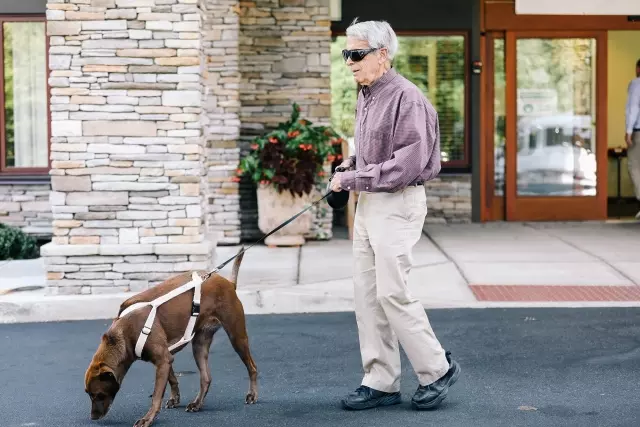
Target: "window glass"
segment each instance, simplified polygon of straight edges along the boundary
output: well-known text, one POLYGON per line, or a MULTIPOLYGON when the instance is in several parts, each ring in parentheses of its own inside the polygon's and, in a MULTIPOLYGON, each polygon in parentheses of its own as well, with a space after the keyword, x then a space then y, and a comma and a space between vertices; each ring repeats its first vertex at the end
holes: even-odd
POLYGON ((46 46, 45 22, 3 22, 2 27, 3 64, 4 120, 4 147, 5 161, 4 168, 27 168, 48 167, 48 136, 46 46))
MULTIPOLYGON (((418 86, 436 109, 439 116, 441 152, 443 165, 452 161, 461 161, 468 164, 465 153, 465 41, 462 35, 446 35, 442 36, 398 36, 399 46, 393 65, 398 72, 418 86)), ((352 146, 353 134, 353 126, 355 119, 356 85, 351 74, 345 64, 340 53, 346 46, 346 36, 335 37, 331 47, 332 72, 331 77, 332 101, 332 126, 349 140, 352 146)))

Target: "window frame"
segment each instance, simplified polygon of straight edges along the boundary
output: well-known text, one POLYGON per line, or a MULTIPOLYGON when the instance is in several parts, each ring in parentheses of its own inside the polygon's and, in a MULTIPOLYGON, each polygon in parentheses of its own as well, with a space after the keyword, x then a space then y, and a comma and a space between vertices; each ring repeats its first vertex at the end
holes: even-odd
POLYGON ((17 178, 21 180, 30 178, 38 180, 38 179, 49 178, 49 174, 51 167, 51 110, 50 103, 51 89, 49 83, 50 74, 49 63, 50 37, 47 34, 47 27, 46 15, 42 14, 0 14, 0 182, 8 179, 17 178), (6 144, 5 121, 4 60, 4 23, 9 22, 43 22, 45 26, 45 38, 46 94, 47 116, 47 155, 48 163, 46 167, 10 167, 6 166, 6 144))
MULTIPOLYGON (((441 162, 442 173, 452 173, 469 172, 471 168, 470 125, 471 121, 470 112, 470 100, 471 92, 470 87, 471 79, 471 75, 469 67, 470 61, 470 31, 466 30, 394 30, 398 37, 450 36, 459 36, 463 37, 464 54, 464 82, 465 86, 464 93, 464 135, 463 148, 464 157, 461 159, 441 162)), ((331 38, 346 36, 346 30, 339 31, 332 31, 331 38)))

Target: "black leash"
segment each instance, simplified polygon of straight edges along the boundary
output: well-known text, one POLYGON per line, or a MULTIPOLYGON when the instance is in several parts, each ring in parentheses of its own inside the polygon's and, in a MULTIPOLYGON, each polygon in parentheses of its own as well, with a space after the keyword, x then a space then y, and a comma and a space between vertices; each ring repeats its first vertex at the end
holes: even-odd
MULTIPOLYGON (((249 249, 262 241, 271 235, 284 227, 293 221, 305 212, 325 199, 333 192, 330 189, 323 197, 315 201, 307 207, 295 215, 284 222, 257 241, 228 259, 219 265, 213 270, 206 274, 201 280, 206 280, 213 274, 219 272, 223 268, 230 262, 245 252, 249 249)), ((345 169, 338 167, 335 172, 339 172, 345 169)), ((329 183, 333 177, 333 174, 329 180, 329 183)))

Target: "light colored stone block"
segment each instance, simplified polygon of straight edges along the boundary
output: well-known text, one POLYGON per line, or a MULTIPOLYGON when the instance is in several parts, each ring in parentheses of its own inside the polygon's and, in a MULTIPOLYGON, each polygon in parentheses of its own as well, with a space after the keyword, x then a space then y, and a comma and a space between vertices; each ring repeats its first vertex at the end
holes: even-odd
POLYGON ((67 194, 66 199, 66 204, 72 206, 74 205, 79 206, 107 206, 128 205, 129 198, 127 191, 119 191, 121 192, 113 191, 92 191, 90 192, 75 192, 67 194))
POLYGON ((154 253, 154 249, 152 244, 115 244, 111 245, 101 245, 99 249, 99 254, 103 256, 118 255, 145 255, 154 253))
POLYGON ((82 256, 97 255, 99 252, 99 245, 58 245, 51 243, 47 243, 40 248, 41 256, 46 257, 76 256, 82 256))
POLYGON ((91 121, 82 123, 82 134, 85 136, 128 136, 132 137, 139 136, 156 136, 157 132, 157 128, 156 123, 148 121, 119 121, 115 122, 111 121, 91 121))
POLYGON ((51 181, 52 189, 56 191, 65 192, 74 192, 76 191, 87 192, 91 191, 91 180, 89 176, 52 176, 51 181))
POLYGON ((117 30, 127 30, 127 20, 109 20, 107 21, 80 21, 82 26, 82 30, 89 31, 104 30, 108 30, 112 31, 117 30))
POLYGON ((83 136, 82 121, 62 120, 64 121, 51 121, 51 133, 53 137, 76 136, 83 136))
POLYGON ((71 36, 78 35, 81 30, 81 22, 77 21, 49 21, 46 27, 48 36, 71 36))
POLYGON ((124 244, 139 244, 139 233, 138 228, 119 228, 119 243, 124 244))
POLYGON ((154 253, 158 255, 210 255, 212 250, 211 243, 207 241, 208 242, 204 242, 192 244, 154 244, 154 253))
POLYGON ((164 91, 162 94, 162 104, 165 106, 169 106, 196 107, 201 105, 202 101, 202 94, 198 91, 164 91))

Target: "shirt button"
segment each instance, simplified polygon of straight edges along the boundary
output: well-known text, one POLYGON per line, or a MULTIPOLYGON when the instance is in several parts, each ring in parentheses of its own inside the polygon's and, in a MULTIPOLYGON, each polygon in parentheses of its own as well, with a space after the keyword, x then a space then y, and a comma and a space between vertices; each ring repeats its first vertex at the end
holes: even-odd
POLYGON ((351 188, 352 187, 348 186, 347 189, 350 190, 351 188))

